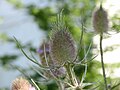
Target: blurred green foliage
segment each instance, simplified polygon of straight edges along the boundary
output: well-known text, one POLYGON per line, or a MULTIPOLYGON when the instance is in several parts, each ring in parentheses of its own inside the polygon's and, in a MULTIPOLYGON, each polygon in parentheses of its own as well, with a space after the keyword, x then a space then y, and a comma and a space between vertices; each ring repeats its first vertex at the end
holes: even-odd
POLYGON ((5 55, 0 57, 1 63, 3 65, 7 65, 5 64, 10 63, 18 58, 18 56, 16 55, 5 55), (7 61, 7 62, 6 63, 6 61, 7 61))
POLYGON ((118 31, 116 32, 120 32, 120 15, 117 13, 113 16, 112 21, 112 29, 118 31))
POLYGON ((19 0, 7 0, 8 2, 14 4, 14 6, 18 9, 23 7, 23 5, 21 1, 19 0))
POLYGON ((51 15, 52 17, 53 12, 50 7, 46 7, 42 9, 40 8, 35 7, 34 5, 31 5, 27 7, 29 11, 29 12, 33 17, 34 15, 34 18, 36 22, 39 26, 41 29, 45 30, 49 30, 50 29, 50 25, 49 27, 50 22, 49 21, 51 15))

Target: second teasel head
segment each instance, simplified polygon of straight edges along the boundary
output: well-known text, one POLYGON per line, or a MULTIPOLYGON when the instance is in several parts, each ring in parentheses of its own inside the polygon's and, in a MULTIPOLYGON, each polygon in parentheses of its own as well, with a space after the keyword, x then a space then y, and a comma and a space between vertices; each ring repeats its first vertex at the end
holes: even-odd
POLYGON ((93 12, 93 25, 94 29, 97 33, 101 33, 109 31, 108 30, 108 17, 107 13, 103 8, 101 4, 100 7, 100 8, 93 12))

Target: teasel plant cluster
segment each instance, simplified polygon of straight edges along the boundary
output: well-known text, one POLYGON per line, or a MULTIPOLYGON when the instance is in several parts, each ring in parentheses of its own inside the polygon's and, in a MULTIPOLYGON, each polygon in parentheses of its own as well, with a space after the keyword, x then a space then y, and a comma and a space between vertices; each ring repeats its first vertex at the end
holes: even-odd
MULTIPOLYGON (((84 26, 82 22, 81 29, 82 27, 81 35, 79 40, 79 44, 76 43, 70 31, 69 32, 69 27, 66 26, 64 20, 64 18, 62 12, 61 13, 57 15, 56 22, 52 25, 51 29, 52 29, 49 35, 49 39, 48 41, 44 41, 43 43, 37 52, 38 52, 39 55, 41 60, 41 64, 38 60, 35 59, 33 55, 31 59, 22 48, 22 47, 18 40, 14 37, 15 40, 18 46, 22 52, 27 58, 28 59, 37 65, 38 65, 39 68, 41 72, 39 72, 36 70, 40 75, 41 76, 47 81, 52 79, 56 82, 58 86, 58 90, 99 90, 96 88, 100 87, 97 85, 93 88, 85 89, 85 87, 94 85, 96 83, 84 83, 88 67, 87 65, 89 61, 93 60, 97 55, 88 60, 87 59, 88 54, 91 48, 91 44, 90 44, 88 49, 85 54, 83 60, 79 60, 79 54, 81 50, 81 47, 83 39, 84 33, 83 28, 84 26), (80 66, 84 66, 85 68, 82 78, 79 80, 75 73, 75 72, 74 68, 79 65, 80 66)), ((107 13, 103 8, 101 4, 100 6, 95 12, 94 10, 92 18, 93 20, 93 25, 95 32, 97 32, 100 36, 100 46, 101 64, 103 73, 104 83, 104 89, 106 90, 112 90, 112 88, 110 89, 108 86, 107 80, 106 77, 105 69, 103 57, 102 43, 103 37, 103 33, 108 31, 108 20, 107 13)), ((33 79, 30 78, 31 84, 35 86, 31 89, 26 89, 29 90, 41 90, 40 88, 33 79)), ((18 84, 16 84, 18 80, 16 80, 12 87, 13 87, 18 84)), ((11 89, 14 90, 24 90, 22 89, 11 89)), ((31 86, 30 83, 29 86, 31 86)))
MULTIPOLYGON (((38 65, 39 69, 41 69, 42 72, 39 72, 40 76, 42 76, 45 80, 49 80, 52 79, 57 83, 59 90, 84 90, 84 88, 88 86, 94 84, 92 83, 83 83, 85 79, 87 71, 87 63, 86 58, 88 54, 89 50, 90 51, 91 46, 90 44, 89 48, 86 53, 87 53, 83 59, 84 60, 79 60, 78 56, 80 52, 80 48, 78 48, 78 46, 73 37, 68 27, 66 27, 64 20, 64 18, 62 12, 57 16, 56 22, 54 23, 53 24, 51 28, 52 29, 49 35, 49 41, 43 43, 39 49, 38 52, 41 59, 41 63, 32 56, 32 58, 30 58, 22 48, 22 47, 18 40, 14 37, 15 40, 18 46, 22 52, 29 60, 38 65), (74 68, 79 65, 84 66, 85 66, 85 70, 81 79, 80 81, 77 76, 75 74, 74 68)), ((34 80, 30 78, 30 79, 35 87, 37 89, 35 90, 40 90, 40 89, 34 80)), ((83 33, 83 29, 80 37, 79 44, 80 45, 82 45, 83 33)), ((91 60, 95 58, 94 56, 91 60)))

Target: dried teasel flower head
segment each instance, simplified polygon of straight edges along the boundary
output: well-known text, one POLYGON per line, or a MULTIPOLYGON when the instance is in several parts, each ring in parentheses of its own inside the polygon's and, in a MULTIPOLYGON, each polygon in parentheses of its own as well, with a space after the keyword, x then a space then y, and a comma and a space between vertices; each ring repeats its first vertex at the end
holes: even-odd
POLYGON ((61 21, 58 21, 55 25, 55 27, 54 25, 51 32, 50 41, 50 46, 49 44, 50 52, 49 50, 50 56, 56 66, 59 66, 64 64, 65 62, 70 61, 70 62, 74 61, 74 60, 76 56, 76 50, 75 43, 70 33, 66 28, 64 25, 65 24, 61 21))
POLYGON ((20 77, 20 78, 15 79, 12 84, 12 90, 35 90, 35 88, 31 86, 31 84, 24 78, 20 77))
POLYGON ((51 61, 51 58, 49 56, 49 43, 48 42, 44 42, 40 47, 38 50, 39 56, 40 54, 41 63, 43 66, 47 66, 46 60, 44 60, 47 58, 48 63, 49 67, 52 67, 51 71, 44 71, 44 75, 49 78, 51 78, 53 76, 59 78, 64 78, 66 75, 66 71, 64 67, 62 67, 58 68, 54 67, 54 63, 52 59, 51 61), (45 58, 45 54, 43 53, 46 53, 46 58, 45 58))
POLYGON ((101 3, 99 10, 98 8, 93 14, 93 25, 94 29, 97 33, 101 33, 109 31, 108 30, 108 17, 107 13, 103 8, 101 3))

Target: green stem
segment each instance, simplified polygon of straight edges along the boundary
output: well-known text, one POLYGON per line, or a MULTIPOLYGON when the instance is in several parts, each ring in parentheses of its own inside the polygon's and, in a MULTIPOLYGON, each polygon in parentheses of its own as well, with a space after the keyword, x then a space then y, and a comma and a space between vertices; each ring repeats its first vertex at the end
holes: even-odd
POLYGON ((71 74, 71 67, 68 65, 66 65, 66 69, 68 74, 68 77, 70 81, 70 82, 74 87, 74 81, 71 74))
POLYGON ((34 84, 37 89, 37 90, 41 90, 32 78, 31 80, 33 84, 34 84))
POLYGON ((78 86, 77 80, 75 76, 75 74, 71 65, 69 64, 65 66, 67 67, 66 68, 68 75, 71 85, 76 86, 74 87, 78 86))
POLYGON ((59 90, 64 90, 64 84, 60 81, 58 81, 58 84, 59 90))
POLYGON ((60 90, 64 90, 64 84, 61 82, 59 82, 60 88, 60 90))
POLYGON ((106 77, 104 64, 103 57, 103 52, 102 45, 103 33, 101 33, 100 36, 100 49, 101 61, 103 74, 104 79, 105 89, 108 90, 106 77))

